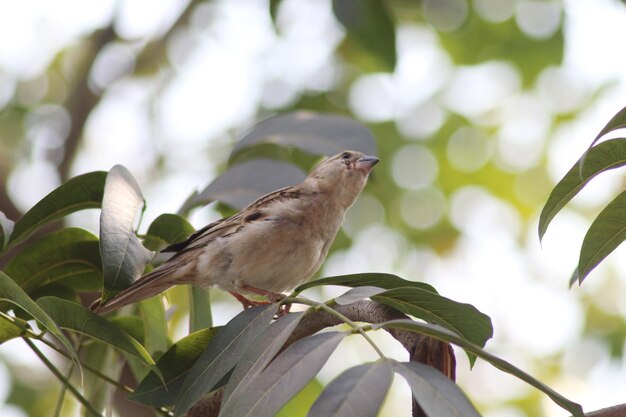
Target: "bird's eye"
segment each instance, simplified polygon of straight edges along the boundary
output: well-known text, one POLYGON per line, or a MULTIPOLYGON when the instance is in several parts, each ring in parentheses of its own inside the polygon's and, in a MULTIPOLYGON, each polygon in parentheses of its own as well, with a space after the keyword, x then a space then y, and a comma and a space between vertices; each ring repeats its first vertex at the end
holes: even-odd
POLYGON ((352 157, 352 154, 349 152, 344 152, 343 154, 342 152, 341 158, 345 160, 346 160, 352 157))

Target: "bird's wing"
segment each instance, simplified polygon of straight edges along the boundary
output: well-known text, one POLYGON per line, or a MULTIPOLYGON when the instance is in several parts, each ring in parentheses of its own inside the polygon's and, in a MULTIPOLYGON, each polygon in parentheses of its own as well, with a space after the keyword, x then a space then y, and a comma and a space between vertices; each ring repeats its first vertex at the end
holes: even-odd
POLYGON ((240 230, 248 223, 262 220, 270 214, 267 209, 276 204, 287 200, 300 198, 302 193, 298 186, 288 186, 265 195, 256 200, 234 215, 214 222, 207 225, 193 233, 185 240, 171 245, 162 250, 162 252, 180 252, 185 251, 205 245, 217 238, 227 236, 240 230))

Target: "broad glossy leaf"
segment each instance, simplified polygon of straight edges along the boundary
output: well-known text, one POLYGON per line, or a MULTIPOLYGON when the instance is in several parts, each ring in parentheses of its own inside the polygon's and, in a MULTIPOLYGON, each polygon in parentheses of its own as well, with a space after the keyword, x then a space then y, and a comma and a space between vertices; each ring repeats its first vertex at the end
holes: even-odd
POLYGON ((139 302, 139 312, 142 321, 145 338, 143 345, 152 357, 159 356, 165 352, 169 348, 167 322, 165 318, 165 309, 161 297, 153 297, 139 302))
POLYGON ((393 375, 391 363, 386 360, 373 363, 364 364, 349 369, 342 373, 329 384, 310 409, 308 416, 313 417, 376 417, 392 381, 393 375))
POLYGON ((2 251, 4 247, 8 244, 9 240, 14 228, 14 222, 6 217, 4 213, 0 211, 0 251, 2 251))
POLYGON ((220 417, 266 417, 272 417, 315 376, 347 333, 335 332, 326 332, 313 335, 300 340, 290 346, 270 363, 265 370, 251 379, 243 391, 235 397, 228 407, 222 409, 220 417))
POLYGON ((155 364, 150 356, 140 343, 122 330, 101 317, 82 306, 73 302, 54 297, 43 297, 36 301, 38 305, 57 323, 60 328, 83 334, 93 339, 107 344, 140 360, 144 363, 151 366, 155 364))
POLYGON ((184 218, 178 215, 165 213, 159 216, 151 223, 144 239, 144 246, 153 251, 159 250, 168 245, 182 241, 195 231, 194 227, 184 218))
POLYGON ((179 211, 181 213, 188 213, 192 208, 215 201, 219 201, 233 208, 240 209, 266 194, 275 190, 300 183, 306 178, 306 174, 299 168, 289 163, 265 159, 256 159, 250 161, 246 161, 231 167, 212 182, 201 192, 196 192, 190 196, 179 211))
POLYGON ((381 293, 385 292, 385 289, 379 287, 366 286, 354 288, 350 290, 338 297, 334 299, 335 303, 339 305, 347 305, 370 297, 381 293))
POLYGON ((399 362, 392 362, 393 370, 403 376, 411 388, 414 398, 428 416, 451 416, 480 417, 480 415, 469 400, 461 390, 458 385, 434 368, 419 363, 411 362, 397 363, 399 362))
POLYGON ((626 128, 626 106, 613 116, 613 117, 601 131, 599 132, 591 146, 597 142, 601 137, 608 133, 622 128, 626 128))
MULTIPOLYGON (((96 369, 117 380, 118 375, 109 375, 116 367, 109 366, 113 358, 110 350, 106 345, 98 343, 92 343, 81 347, 81 355, 84 365, 96 369)), ((96 409, 101 410, 105 409, 106 403, 109 396, 109 384, 105 380, 91 372, 85 372, 83 382, 84 396, 96 409)), ((86 417, 94 416, 84 408, 82 415, 86 417)))
POLYGON ((38 287, 31 292, 29 294, 34 301, 42 297, 48 296, 52 296, 60 298, 71 301, 80 303, 80 298, 78 294, 71 288, 67 286, 59 284, 54 283, 48 284, 38 287))
MULTIPOLYGON (((276 417, 282 417, 305 416, 308 411, 314 402, 324 389, 323 384, 315 378, 313 378, 294 396, 285 404, 275 416, 276 417)), ((286 384, 291 387, 291 384, 286 384)), ((294 388, 298 388, 295 385, 294 388)))
POLYGON ((454 344, 462 348, 467 352, 472 354, 488 362, 501 371, 511 374, 548 395, 554 402, 568 411, 575 417, 584 417, 583 409, 580 405, 569 400, 523 371, 506 361, 484 350, 479 346, 456 334, 451 331, 440 326, 405 319, 401 320, 395 320, 371 325, 373 330, 385 328, 403 329, 430 336, 443 341, 454 344))
POLYGON ((437 293, 435 289, 430 285, 422 282, 409 281, 392 274, 382 273, 361 273, 357 274, 351 274, 324 278, 308 282, 300 286, 293 291, 298 294, 308 288, 325 285, 333 285, 353 287, 359 287, 370 286, 391 289, 401 287, 413 287, 418 288, 435 293, 437 293))
POLYGON ((144 200, 139 187, 129 171, 121 165, 115 165, 107 175, 102 204, 102 211, 100 219, 100 251, 103 263, 103 273, 104 277, 102 295, 102 300, 106 301, 120 291, 131 285, 143 272, 151 257, 151 253, 141 243, 133 230, 133 226, 136 215, 144 200))
POLYGON ((396 50, 395 27, 389 12, 387 2, 379 0, 333 0, 333 10, 337 18, 348 31, 348 40, 354 39, 362 49, 379 58, 387 70, 393 71, 396 64, 396 50))
POLYGON ((221 328, 208 328, 190 334, 177 342, 157 361, 156 366, 161 372, 165 381, 165 387, 155 372, 150 372, 141 382, 129 398, 134 401, 151 406, 169 406, 174 404, 176 397, 189 370, 221 328))
POLYGON ((10 243, 14 244, 26 238, 41 225, 80 210, 100 207, 103 195, 106 172, 98 171, 74 177, 50 193, 35 205, 16 222, 15 227, 10 239, 10 243))
POLYGON ((42 326, 58 339, 70 355, 75 363, 79 364, 78 357, 71 343, 62 332, 57 325, 43 309, 33 300, 4 272, 0 271, 0 300, 8 302, 22 309, 32 317, 42 326))
POLYGON ((0 344, 12 339, 19 337, 24 334, 25 330, 29 328, 28 322, 15 317, 10 318, 2 316, 0 316, 0 344))
POLYGON ((211 343, 194 364, 185 378, 176 401, 175 410, 175 416, 179 417, 186 413, 202 396, 210 391, 239 361, 247 349, 259 336, 270 323, 277 310, 277 304, 271 304, 266 306, 251 308, 243 311, 223 327, 213 339, 211 343))
POLYGON ((61 283, 76 290, 94 290, 98 288, 102 279, 101 262, 98 240, 96 236, 82 229, 76 228, 65 228, 47 235, 29 245, 11 259, 4 271, 28 293, 41 286, 51 283, 61 283))
POLYGON ((581 284, 585 278, 601 261, 626 240, 626 191, 623 191, 611 202, 604 208, 592 223, 584 238, 580 254, 578 268, 578 279, 581 284))
POLYGON ((212 317, 210 294, 211 289, 194 286, 188 286, 189 302, 189 326, 190 332, 192 332, 211 327, 213 322, 212 317))
POLYGON ((121 316, 117 315, 106 319, 109 322, 122 330, 143 345, 145 341, 145 336, 143 320, 139 316, 135 315, 127 315, 121 316))
POLYGON ((242 395, 251 379, 257 376, 277 354, 300 321, 304 315, 303 311, 286 315, 278 319, 269 326, 257 337, 255 341, 244 354, 234 369, 223 396, 221 411, 224 415, 228 415, 234 404, 238 402, 238 398, 242 395))
POLYGON ((606 141, 601 143, 594 147, 589 149, 585 156, 578 161, 571 168, 553 189, 542 211, 540 218, 538 227, 540 240, 542 239, 551 221, 562 208, 593 178, 602 172, 626 165, 626 139, 620 138, 606 141))
POLYGON ((490 318, 470 304, 460 303, 419 288, 396 288, 371 297, 373 301, 388 305, 397 309, 402 312, 429 322, 435 323, 451 330, 470 341, 480 346, 484 346, 487 340, 493 336, 493 329, 490 318))
POLYGON ((323 114, 304 111, 298 111, 272 117, 257 124, 236 144, 231 154, 231 159, 244 148, 266 143, 296 147, 310 154, 331 156, 345 150, 353 150, 360 151, 368 155, 376 155, 376 144, 373 135, 366 126, 352 118, 331 114, 323 114))

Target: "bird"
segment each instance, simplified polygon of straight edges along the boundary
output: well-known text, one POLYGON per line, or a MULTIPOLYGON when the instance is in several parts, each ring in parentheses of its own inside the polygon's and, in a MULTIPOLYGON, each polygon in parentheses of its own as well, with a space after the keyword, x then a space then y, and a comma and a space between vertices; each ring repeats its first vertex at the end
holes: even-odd
POLYGON ((352 206, 363 189, 373 167, 380 161, 377 157, 365 155, 359 151, 346 150, 319 163, 300 184, 279 189, 259 198, 234 215, 211 223, 193 233, 185 240, 166 247, 162 252, 174 252, 173 256, 150 272, 140 277, 127 288, 107 300, 97 299, 90 308, 101 315, 133 303, 155 296, 175 285, 189 284, 204 287, 216 287, 231 294, 246 308, 283 300, 285 291, 292 290, 312 277, 322 265, 343 222, 346 211, 352 206), (248 298, 262 296, 264 301, 248 298))

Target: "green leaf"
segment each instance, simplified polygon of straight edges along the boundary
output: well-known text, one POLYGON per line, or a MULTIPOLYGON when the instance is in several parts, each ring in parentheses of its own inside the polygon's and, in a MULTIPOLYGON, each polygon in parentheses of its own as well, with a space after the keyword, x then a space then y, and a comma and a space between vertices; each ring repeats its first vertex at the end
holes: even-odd
POLYGON ((348 33, 348 40, 352 39, 364 50, 379 58, 387 70, 393 71, 396 64, 396 49, 395 26, 388 10, 387 2, 383 0, 333 0, 333 11, 339 21, 346 29, 348 33))
POLYGON ((282 347, 304 315, 303 311, 286 315, 275 321, 260 334, 255 341, 244 354, 234 369, 225 391, 224 391, 220 413, 224 416, 240 416, 241 412, 237 410, 237 406, 238 400, 246 389, 251 380, 261 373, 282 347))
POLYGON ((385 292, 385 289, 377 287, 368 286, 364 286, 351 289, 340 296, 334 299, 335 303, 339 305, 348 305, 353 303, 370 297, 381 293, 385 292))
POLYGON ((298 184, 306 178, 306 174, 299 168, 289 163, 265 159, 257 159, 237 164, 231 167, 225 172, 219 176, 204 189, 200 192, 194 192, 183 205, 179 212, 185 214, 195 207, 217 201, 237 209, 241 209, 262 196, 283 187, 298 184))
POLYGON ((38 299, 45 296, 53 296, 71 301, 80 303, 80 298, 73 289, 67 286, 59 284, 53 283, 40 286, 35 289, 29 293, 32 299, 36 301, 38 299))
MULTIPOLYGON (((98 343, 93 343, 82 347, 81 352, 84 365, 97 370, 117 380, 118 375, 109 375, 111 368, 109 365, 113 359, 111 352, 106 345, 98 343)), ((109 386, 107 382, 99 376, 90 372, 86 372, 83 380, 84 396, 96 409, 101 410, 105 409, 109 391, 109 386)), ((93 416, 88 410, 83 409, 82 416, 93 416)))
POLYGON ((451 416, 480 417, 479 413, 461 390, 458 385, 434 368, 423 364, 412 362, 407 362, 401 363, 392 361, 393 370, 403 376, 411 388, 413 396, 422 409, 429 416, 451 416))
MULTIPOLYGON (((295 147, 309 154, 331 156, 346 150, 353 150, 360 151, 368 155, 375 155, 377 151, 374 136, 366 126, 350 117, 304 111, 295 112, 278 115, 262 121, 255 125, 241 140, 236 143, 229 159, 231 162, 239 152, 246 148, 263 144, 273 144, 288 147, 295 147)), ((250 180, 259 181, 252 171, 250 180)), ((286 185, 281 185, 265 192, 272 191, 286 185)), ((301 182, 303 178, 295 183, 301 182)), ((269 172, 271 176, 276 176, 269 172)))
POLYGON ((280 0, 270 0, 269 5, 270 15, 272 19, 273 23, 274 22, 276 21, 278 9, 280 5, 280 0))
POLYGON ((153 251, 160 250, 165 246, 185 240, 189 235, 195 231, 194 227, 184 218, 178 215, 165 213, 159 216, 151 223, 144 239, 144 246, 153 251))
MULTIPOLYGON (((313 378, 302 388, 295 384, 283 383, 291 389, 296 390, 300 389, 280 410, 276 415, 276 417, 282 417, 305 416, 308 411, 314 402, 321 393, 324 387, 318 380, 313 378)), ((287 388, 286 388, 280 392, 287 394, 287 388)), ((302 377, 306 377, 304 374, 302 377)))
POLYGON ((139 342, 120 329, 101 317, 82 306, 73 302, 54 297, 43 297, 36 301, 38 305, 57 323, 60 328, 83 334, 93 339, 107 344, 140 360, 151 367, 156 364, 147 352, 139 342))
POLYGON ((27 321, 15 317, 11 317, 4 315, 0 315, 0 344, 12 339, 19 337, 23 335, 26 329, 30 328, 27 321))
MULTIPOLYGON (((373 301, 388 305, 404 313, 444 327, 472 342, 482 347, 493 334, 493 329, 490 318, 469 304, 460 303, 419 288, 396 288, 371 297, 373 301)), ((473 364, 474 359, 470 355, 470 359, 473 364)))
POLYGON ((165 309, 161 297, 153 297, 139 302, 139 309, 145 337, 144 346, 152 357, 159 356, 165 352, 169 347, 167 322, 165 316, 165 309))
POLYGON ((212 314, 210 296, 210 289, 195 286, 188 286, 189 300, 189 325, 190 333, 204 328, 208 328, 212 326, 212 314))
POLYGON ((316 375, 347 334, 342 332, 323 332, 301 339, 290 346, 270 363, 265 370, 250 380, 248 384, 242 392, 234 398, 228 409, 222 409, 223 417, 233 416, 238 417, 252 416, 257 417, 272 417, 316 375))
POLYGON ((351 274, 324 278, 308 282, 300 286, 293 291, 299 293, 309 288, 325 285, 333 285, 353 287, 364 287, 369 286, 378 287, 386 289, 391 289, 401 287, 413 287, 422 289, 436 294, 438 292, 430 285, 425 283, 405 280, 395 275, 383 273, 361 273, 357 274, 351 274))
POLYGON ((78 357, 71 343, 62 332, 57 325, 43 309, 34 301, 4 272, 0 271, 0 300, 8 302, 22 309, 32 317, 42 326, 58 339, 70 355, 73 361, 80 367, 78 357))
POLYGON ((46 223, 80 210, 100 207, 103 195, 106 172, 96 171, 72 178, 42 199, 15 223, 15 227, 10 239, 10 244, 13 245, 27 237, 38 228, 46 223))
POLYGON ((594 140, 591 145, 592 146, 603 136, 612 131, 623 128, 626 128, 626 106, 613 116, 613 117, 607 124, 599 133, 594 140))
POLYGON ((100 251, 103 263, 103 279, 102 302, 106 301, 117 293, 131 285, 143 272, 152 255, 140 242, 133 229, 134 221, 139 208, 143 205, 143 195, 131 173, 121 165, 116 165, 111 170, 106 178, 100 221, 100 251))
POLYGON ((259 336, 270 323, 277 310, 277 304, 270 304, 265 306, 252 308, 245 310, 234 318, 221 329, 190 370, 184 381, 177 398, 174 413, 175 417, 179 417, 186 413, 202 396, 210 391, 239 361, 247 349, 259 336))
POLYGON ((553 189, 541 213, 538 227, 540 240, 542 239, 551 221, 562 208, 593 178, 602 172, 626 165, 626 139, 621 138, 610 140, 603 142, 592 148, 580 159, 571 168, 553 189))
POLYGON ((606 134, 615 130, 620 129, 626 127, 626 107, 618 112, 607 124, 599 133, 594 139, 590 145, 588 149, 582 156, 580 160, 579 167, 582 177, 582 172, 586 163, 586 159, 596 143, 606 134))
POLYGON ((311 417, 376 417, 392 381, 393 373, 390 361, 379 361, 379 362, 364 364, 348 369, 332 381, 328 385, 312 406, 308 414, 311 417))
POLYGON ((393 328, 406 330, 430 336, 443 341, 454 344, 462 348, 467 352, 477 356, 486 361, 501 371, 511 374, 546 394, 557 404, 569 412, 575 417, 585 417, 582 408, 579 404, 573 402, 562 396, 547 386, 508 362, 493 355, 487 352, 480 347, 464 338, 440 326, 404 319, 402 320, 394 320, 371 325, 372 330, 393 328))
POLYGON ((107 317, 107 321, 119 328, 126 333, 143 345, 145 341, 145 334, 143 320, 139 316, 133 315, 118 316, 120 315, 108 318, 107 317))
POLYGON ((585 278, 599 263, 622 243, 626 240, 626 191, 623 191, 611 202, 604 208, 593 222, 586 234, 581 248, 578 266, 578 278, 580 284, 585 278))
POLYGON ((47 235, 27 246, 20 252, 6 265, 5 272, 28 293, 41 286, 51 283, 62 283, 78 291, 94 290, 98 288, 102 279, 101 262, 97 237, 83 229, 73 228, 65 228, 47 235))
POLYGON ((220 328, 208 328, 190 334, 177 342, 157 361, 156 366, 162 374, 165 381, 165 386, 155 373, 151 372, 143 379, 135 390, 129 397, 132 400, 143 404, 157 407, 162 406, 170 406, 174 403, 181 386, 191 367, 209 344, 220 328))
POLYGON ((14 222, 6 217, 4 213, 0 211, 0 250, 1 252, 8 243, 14 228, 14 222))

